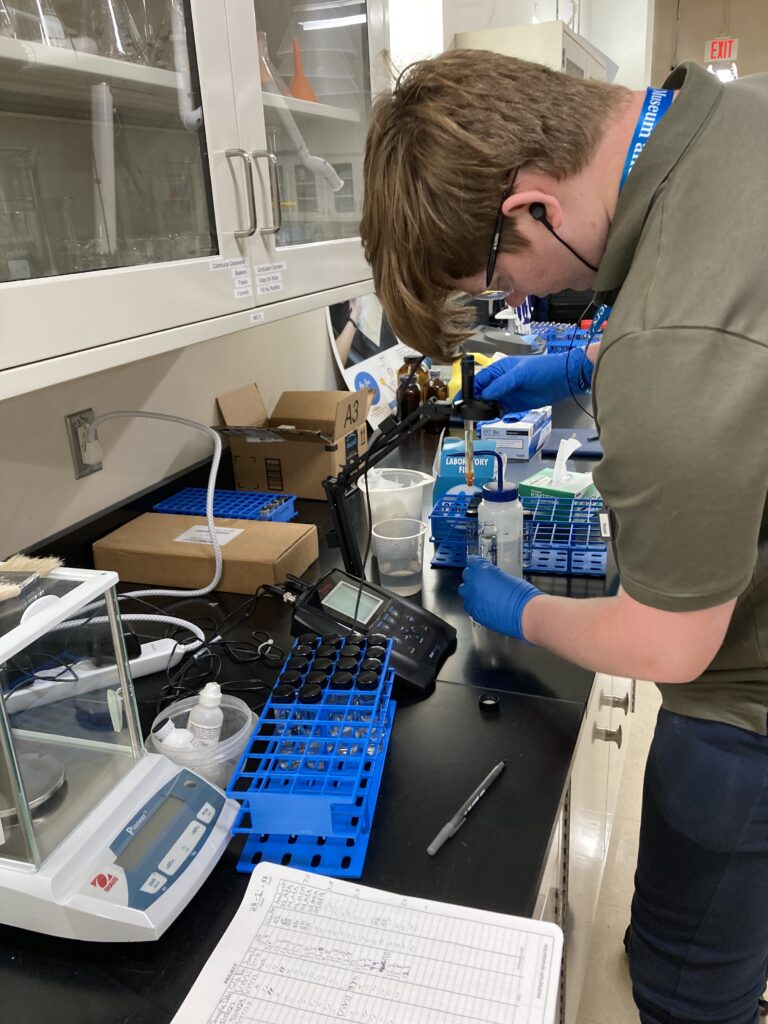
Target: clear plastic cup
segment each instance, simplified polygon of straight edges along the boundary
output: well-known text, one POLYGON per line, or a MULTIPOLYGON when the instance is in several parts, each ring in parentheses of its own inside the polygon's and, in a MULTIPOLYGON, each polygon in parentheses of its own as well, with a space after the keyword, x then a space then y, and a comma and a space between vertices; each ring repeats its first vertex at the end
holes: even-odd
POLYGON ((434 478, 429 474, 419 471, 396 468, 372 468, 367 475, 357 481, 365 502, 367 489, 370 501, 371 517, 374 524, 387 520, 402 518, 421 519, 425 488, 433 483, 434 478))
POLYGON ((426 525, 417 519, 394 518, 375 523, 372 530, 373 550, 378 562, 381 586, 400 596, 411 596, 422 590, 423 554, 426 525))

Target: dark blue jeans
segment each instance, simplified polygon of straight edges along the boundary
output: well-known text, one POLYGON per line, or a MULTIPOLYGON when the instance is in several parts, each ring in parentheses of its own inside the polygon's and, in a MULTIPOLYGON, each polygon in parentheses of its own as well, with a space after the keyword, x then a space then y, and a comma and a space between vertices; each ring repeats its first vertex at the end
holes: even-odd
POLYGON ((661 710, 645 773, 638 863, 632 912, 629 952, 633 991, 643 1024, 757 1024, 758 1000, 765 986, 768 969, 768 738, 731 726, 676 715, 661 710))

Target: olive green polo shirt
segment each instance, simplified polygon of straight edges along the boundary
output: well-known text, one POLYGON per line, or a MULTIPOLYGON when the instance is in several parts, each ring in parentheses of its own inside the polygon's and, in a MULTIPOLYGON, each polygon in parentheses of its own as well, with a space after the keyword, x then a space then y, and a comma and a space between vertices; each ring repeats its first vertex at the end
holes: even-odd
POLYGON ((664 87, 681 90, 638 159, 619 198, 596 283, 599 301, 615 301, 594 374, 592 393, 605 457, 593 476, 612 517, 613 543, 622 586, 631 597, 646 605, 675 612, 700 610, 738 599, 724 643, 706 672, 692 683, 660 685, 664 707, 672 712, 727 723, 765 734, 768 705, 768 209, 768 75, 756 75, 725 85, 698 65, 684 63, 671 74, 664 87))

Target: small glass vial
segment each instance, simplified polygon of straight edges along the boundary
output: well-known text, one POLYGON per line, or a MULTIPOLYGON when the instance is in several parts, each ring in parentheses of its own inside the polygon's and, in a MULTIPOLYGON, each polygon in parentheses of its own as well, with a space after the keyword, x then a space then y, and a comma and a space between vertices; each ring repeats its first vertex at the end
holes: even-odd
POLYGON ((470 505, 467 509, 465 515, 465 523, 466 553, 467 558, 479 555, 479 533, 478 510, 477 505, 470 505))
POLYGON ((492 522, 488 521, 480 524, 478 531, 478 552, 479 556, 489 561, 495 566, 497 563, 497 530, 496 525, 492 522))
POLYGON ((533 510, 528 509, 524 509, 523 514, 523 530, 522 553, 522 572, 526 573, 531 571, 533 551, 532 552, 535 529, 533 510))
POLYGON ((421 403, 421 390, 417 378, 410 375, 401 375, 399 379, 399 385, 396 394, 397 415, 401 421, 417 409, 421 403))

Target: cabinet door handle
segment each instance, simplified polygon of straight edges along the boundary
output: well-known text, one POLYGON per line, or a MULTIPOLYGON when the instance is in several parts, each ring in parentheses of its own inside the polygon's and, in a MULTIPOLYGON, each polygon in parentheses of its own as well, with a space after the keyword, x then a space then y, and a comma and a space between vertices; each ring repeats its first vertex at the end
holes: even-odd
POLYGON ((621 748, 622 742, 622 727, 620 725, 614 730, 600 728, 595 724, 593 731, 593 738, 602 740, 606 742, 615 742, 618 748, 621 748))
POLYGON ((600 707, 608 707, 621 708, 624 712, 626 716, 629 712, 630 700, 629 692, 622 698, 612 695, 608 695, 602 692, 600 699, 600 707))
POLYGON ((236 157, 242 160, 245 165, 246 193, 249 219, 247 227, 234 230, 234 238, 252 237, 255 233, 257 228, 257 219, 253 177, 253 164, 251 156, 248 152, 240 148, 226 149, 224 154, 229 162, 236 157))
POLYGON ((264 151, 255 151, 251 154, 254 160, 262 158, 267 159, 271 192, 273 197, 272 205, 273 211, 273 226, 260 229, 262 235, 276 235, 282 228, 282 210, 277 157, 273 152, 266 150, 264 151))

